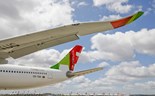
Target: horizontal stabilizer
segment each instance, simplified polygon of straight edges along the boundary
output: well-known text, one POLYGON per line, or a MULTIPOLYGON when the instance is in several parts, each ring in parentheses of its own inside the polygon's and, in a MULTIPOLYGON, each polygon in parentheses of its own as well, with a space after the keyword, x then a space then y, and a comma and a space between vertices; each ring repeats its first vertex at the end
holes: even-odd
POLYGON ((97 67, 99 68, 95 68, 82 71, 74 72, 68 72, 67 75, 69 78, 76 77, 84 75, 98 71, 103 70, 103 67, 97 67))

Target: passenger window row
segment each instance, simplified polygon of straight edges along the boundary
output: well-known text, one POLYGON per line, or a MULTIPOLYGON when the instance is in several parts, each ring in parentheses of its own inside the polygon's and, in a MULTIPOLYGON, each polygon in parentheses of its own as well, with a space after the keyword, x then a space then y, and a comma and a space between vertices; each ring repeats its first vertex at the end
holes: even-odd
POLYGON ((34 72, 22 71, 15 71, 11 70, 13 71, 7 70, 0 70, 0 72, 11 73, 18 73, 31 74, 40 74, 47 75, 47 73, 38 72, 34 72))

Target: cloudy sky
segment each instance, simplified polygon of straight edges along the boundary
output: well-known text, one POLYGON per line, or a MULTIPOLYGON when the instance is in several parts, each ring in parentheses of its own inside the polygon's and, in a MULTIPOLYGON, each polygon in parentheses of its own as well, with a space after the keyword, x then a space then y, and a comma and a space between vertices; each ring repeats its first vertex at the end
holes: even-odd
MULTIPOLYGON (((77 44, 81 44, 84 48, 83 52, 79 61, 76 66, 75 71, 87 69, 96 67, 101 66, 105 67, 103 71, 98 72, 85 76, 78 77, 58 84, 40 88, 27 90, 21 90, 18 92, 23 93, 25 92, 30 93, 35 93, 33 92, 42 93, 48 92, 53 93, 86 93, 84 92, 92 93, 96 92, 97 93, 123 93, 127 94, 136 93, 155 94, 155 40, 155 19, 154 21, 155 13, 155 0, 1 0, 0 3, 0 40, 7 38, 38 31, 57 27, 78 22, 102 21, 106 20, 117 19, 126 16, 130 15, 138 11, 143 11, 146 13, 137 20, 131 24, 118 29, 113 30, 90 35, 86 36, 80 37, 80 40, 75 41, 60 45, 44 50, 35 53, 21 58, 16 60, 10 59, 10 63, 23 65, 27 66, 48 67, 53 64, 59 61, 68 51, 72 47, 77 44)), ((14 91, 0 91, 0 93, 8 93, 17 92, 19 91, 14 91)))

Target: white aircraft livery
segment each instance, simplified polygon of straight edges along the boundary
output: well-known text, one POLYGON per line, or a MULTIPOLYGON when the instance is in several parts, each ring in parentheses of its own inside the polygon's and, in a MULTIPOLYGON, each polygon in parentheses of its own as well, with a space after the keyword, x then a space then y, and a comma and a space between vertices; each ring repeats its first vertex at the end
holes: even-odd
POLYGON ((78 60, 79 56, 75 55, 78 53, 78 54, 81 53, 82 47, 83 46, 77 45, 61 60, 61 61, 54 65, 49 68, 39 68, 23 66, 11 65, 7 64, 5 65, 1 65, 0 68, 0 89, 15 89, 30 88, 42 86, 51 84, 58 83, 71 78, 87 74, 93 72, 98 71, 103 69, 101 68, 96 68, 83 71, 77 72, 72 72, 74 69, 74 67, 78 60))

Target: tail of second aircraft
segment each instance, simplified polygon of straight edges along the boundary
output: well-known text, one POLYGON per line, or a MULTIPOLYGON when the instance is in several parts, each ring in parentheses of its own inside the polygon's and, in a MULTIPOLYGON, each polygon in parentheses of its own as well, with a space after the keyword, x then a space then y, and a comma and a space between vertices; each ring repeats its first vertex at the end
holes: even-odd
POLYGON ((76 45, 62 60, 53 66, 52 66, 49 68, 55 69, 59 69, 63 71, 63 70, 68 71, 66 70, 70 71, 73 71, 74 69, 74 67, 77 62, 79 58, 79 56, 81 52, 83 47, 79 45, 76 45), (62 67, 64 68, 66 69, 62 69, 62 67))
POLYGON ((103 69, 103 67, 100 67, 86 70, 75 72, 73 72, 75 64, 76 64, 79 58, 79 56, 82 50, 82 46, 78 45, 76 45, 62 60, 56 64, 50 67, 52 69, 56 69, 61 70, 66 72, 66 76, 69 78, 77 77, 80 76, 94 72, 98 71, 103 69))

